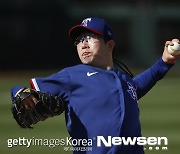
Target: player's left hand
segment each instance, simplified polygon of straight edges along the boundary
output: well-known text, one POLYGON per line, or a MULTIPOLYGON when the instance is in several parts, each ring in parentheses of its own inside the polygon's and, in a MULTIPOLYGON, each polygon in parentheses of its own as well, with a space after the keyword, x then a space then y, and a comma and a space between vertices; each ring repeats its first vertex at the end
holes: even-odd
POLYGON ((180 55, 176 55, 176 56, 171 55, 168 51, 168 45, 173 45, 173 41, 174 42, 180 43, 180 40, 178 39, 173 39, 170 41, 166 41, 164 48, 164 51, 162 57, 163 61, 168 64, 174 64, 178 58, 179 59, 180 59, 180 55))

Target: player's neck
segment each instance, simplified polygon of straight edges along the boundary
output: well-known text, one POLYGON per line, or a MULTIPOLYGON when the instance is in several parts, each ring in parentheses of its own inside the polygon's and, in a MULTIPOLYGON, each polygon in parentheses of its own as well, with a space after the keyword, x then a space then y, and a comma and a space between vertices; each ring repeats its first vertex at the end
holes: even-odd
POLYGON ((109 70, 113 69, 114 66, 112 58, 110 58, 105 61, 103 66, 101 67, 105 70, 109 70))
POLYGON ((100 63, 93 66, 104 70, 109 70, 113 69, 114 66, 112 61, 108 62, 107 61, 102 63, 100 63))
POLYGON ((108 65, 106 66, 106 70, 109 70, 113 69, 114 65, 113 67, 113 63, 112 65, 108 65))

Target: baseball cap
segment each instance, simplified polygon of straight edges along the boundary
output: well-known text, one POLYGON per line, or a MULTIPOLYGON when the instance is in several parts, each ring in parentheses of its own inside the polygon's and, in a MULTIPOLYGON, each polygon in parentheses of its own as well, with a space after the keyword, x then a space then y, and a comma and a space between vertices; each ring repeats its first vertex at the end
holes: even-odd
POLYGON ((72 40, 75 41, 79 35, 83 32, 87 32, 85 31, 91 32, 95 34, 103 36, 104 38, 108 40, 112 40, 114 39, 114 35, 112 29, 110 25, 108 25, 104 19, 93 17, 89 17, 91 18, 87 18, 82 21, 82 23, 73 27, 69 30, 69 35, 72 40))

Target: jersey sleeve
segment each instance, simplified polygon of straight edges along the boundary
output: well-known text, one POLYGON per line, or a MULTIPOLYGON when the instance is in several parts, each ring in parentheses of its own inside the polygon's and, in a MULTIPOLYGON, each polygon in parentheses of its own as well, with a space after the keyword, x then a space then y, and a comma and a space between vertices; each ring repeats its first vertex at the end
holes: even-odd
POLYGON ((61 96, 64 100, 69 101, 70 94, 70 90, 69 83, 70 80, 68 72, 65 69, 55 74, 49 76, 45 78, 34 78, 30 80, 31 87, 37 91, 42 91, 40 92, 48 93, 52 95, 61 96))
POLYGON ((26 87, 22 86, 15 86, 11 89, 10 94, 11 92, 11 100, 13 101, 17 92, 26 87))
POLYGON ((166 64, 162 59, 161 57, 157 62, 148 69, 140 74, 134 77, 134 79, 133 79, 137 87, 137 95, 138 99, 139 99, 147 93, 156 83, 158 81, 164 77, 169 70, 173 65, 174 64, 166 64))

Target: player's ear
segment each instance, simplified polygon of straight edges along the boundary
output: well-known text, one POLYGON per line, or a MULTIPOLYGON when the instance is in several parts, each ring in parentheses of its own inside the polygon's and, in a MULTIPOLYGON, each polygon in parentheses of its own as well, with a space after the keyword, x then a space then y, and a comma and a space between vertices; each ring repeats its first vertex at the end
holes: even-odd
POLYGON ((107 40, 108 50, 112 52, 115 46, 115 41, 113 40, 109 40, 108 42, 107 40))

